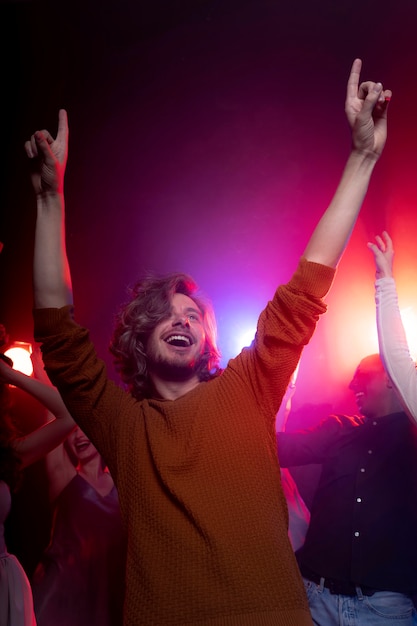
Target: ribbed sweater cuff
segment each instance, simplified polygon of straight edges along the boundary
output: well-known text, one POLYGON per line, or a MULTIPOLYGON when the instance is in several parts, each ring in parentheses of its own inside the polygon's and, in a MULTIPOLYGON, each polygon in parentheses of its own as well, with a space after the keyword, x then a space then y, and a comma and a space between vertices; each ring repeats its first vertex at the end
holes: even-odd
POLYGON ((60 308, 51 308, 33 309, 34 329, 35 341, 41 341, 42 337, 46 335, 49 336, 55 334, 55 330, 58 332, 62 332, 63 325, 73 326, 75 324, 73 317, 74 309, 72 305, 70 305, 60 308))
POLYGON ((323 298, 329 290, 333 281, 336 271, 334 268, 313 262, 309 261, 304 257, 301 257, 299 264, 289 284, 291 288, 301 292, 306 293, 319 298, 323 298))

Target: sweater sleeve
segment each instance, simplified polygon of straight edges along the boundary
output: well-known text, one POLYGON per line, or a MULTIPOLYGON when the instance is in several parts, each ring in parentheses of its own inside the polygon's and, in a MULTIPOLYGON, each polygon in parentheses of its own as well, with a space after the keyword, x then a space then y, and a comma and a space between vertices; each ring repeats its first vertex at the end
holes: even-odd
POLYGON ((259 317, 255 339, 251 348, 244 349, 241 354, 229 363, 228 367, 243 379, 246 386, 250 388, 266 418, 273 421, 280 405, 291 377, 299 361, 303 347, 310 341, 319 318, 327 309, 323 299, 330 287, 336 270, 332 268, 308 261, 302 258, 294 275, 287 284, 279 286, 274 296, 259 317))
POLYGON ((398 298, 394 278, 385 277, 376 280, 375 287, 377 326, 380 352, 381 358, 388 374, 404 405, 405 409, 413 421, 417 422, 417 374, 416 365, 410 354, 398 304, 398 298))
POLYGON ((129 395, 108 378, 105 364, 97 355, 87 330, 76 323, 73 318, 73 307, 67 306, 60 309, 43 309, 33 310, 34 320, 35 339, 40 342, 46 371, 52 382, 58 389, 71 415, 105 458, 113 475, 115 471, 113 461, 116 447, 110 443, 115 441, 121 420, 127 404, 135 402, 129 395))

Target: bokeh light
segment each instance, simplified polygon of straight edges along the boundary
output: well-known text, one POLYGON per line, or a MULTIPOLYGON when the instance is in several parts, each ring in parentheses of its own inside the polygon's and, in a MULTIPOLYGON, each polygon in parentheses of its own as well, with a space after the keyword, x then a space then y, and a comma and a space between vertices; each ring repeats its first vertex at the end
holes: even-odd
POLYGON ((31 376, 33 372, 33 367, 31 359, 32 347, 30 343, 24 342, 13 342, 13 344, 3 353, 7 356, 13 361, 13 369, 21 372, 27 375, 27 376, 31 376))

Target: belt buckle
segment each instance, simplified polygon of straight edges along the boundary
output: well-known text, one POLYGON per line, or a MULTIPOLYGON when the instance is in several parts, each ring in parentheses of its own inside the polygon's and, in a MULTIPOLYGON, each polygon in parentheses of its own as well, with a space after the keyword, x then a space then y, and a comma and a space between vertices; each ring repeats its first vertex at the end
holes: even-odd
POLYGON ((329 590, 331 594, 335 595, 339 595, 340 593, 340 589, 336 588, 338 587, 337 582, 332 579, 325 579, 325 585, 329 590))
POLYGON ((356 588, 352 584, 332 579, 325 579, 325 583, 324 586, 328 588, 328 589, 332 595, 341 595, 352 596, 356 595, 356 588))
POLYGON ((339 595, 356 596, 356 590, 359 589, 364 596, 372 596, 377 590, 364 586, 356 586, 352 584, 348 583, 343 583, 339 581, 331 579, 325 579, 325 585, 328 589, 332 595, 339 595))
POLYGON ((336 591, 335 586, 335 581, 330 578, 324 580, 324 585, 333 595, 337 595, 338 592, 336 591))
POLYGON ((363 595, 369 597, 373 595, 377 592, 377 590, 372 588, 366 587, 359 587, 361 590, 363 595))

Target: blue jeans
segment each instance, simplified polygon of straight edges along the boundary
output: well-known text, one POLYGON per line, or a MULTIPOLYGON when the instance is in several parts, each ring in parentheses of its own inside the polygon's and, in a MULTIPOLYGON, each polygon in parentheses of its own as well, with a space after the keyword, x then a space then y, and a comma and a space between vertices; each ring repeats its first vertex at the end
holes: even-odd
POLYGON ((303 578, 313 622, 317 626, 417 626, 417 615, 412 599, 408 596, 400 593, 387 591, 376 592, 371 596, 364 596, 358 586, 356 596, 350 596, 331 594, 329 590, 324 587, 324 579, 318 584, 303 578))

